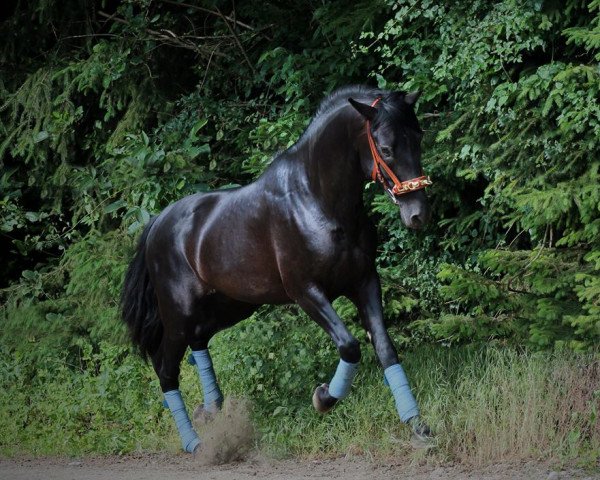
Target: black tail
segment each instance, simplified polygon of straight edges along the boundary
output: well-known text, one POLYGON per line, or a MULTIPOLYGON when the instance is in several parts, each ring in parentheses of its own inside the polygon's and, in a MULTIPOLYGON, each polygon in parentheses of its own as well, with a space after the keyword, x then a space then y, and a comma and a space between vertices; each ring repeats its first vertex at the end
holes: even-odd
POLYGON ((146 260, 145 248, 149 231, 157 217, 153 217, 147 224, 139 240, 135 257, 128 267, 121 294, 121 307, 122 317, 129 328, 132 340, 139 348, 141 354, 144 359, 158 350, 163 333, 163 327, 158 314, 158 307, 155 292, 150 280, 146 260))

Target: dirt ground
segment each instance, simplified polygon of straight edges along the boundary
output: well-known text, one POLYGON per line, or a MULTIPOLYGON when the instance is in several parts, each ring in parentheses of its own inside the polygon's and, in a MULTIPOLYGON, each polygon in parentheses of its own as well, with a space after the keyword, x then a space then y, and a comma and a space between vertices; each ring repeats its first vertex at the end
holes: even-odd
POLYGON ((497 480, 504 479, 542 479, 546 480, 573 479, 600 480, 600 474, 571 469, 554 471, 544 465, 529 463, 516 465, 500 464, 480 469, 469 469, 459 466, 421 466, 390 462, 386 464, 372 462, 366 459, 294 460, 279 461, 261 457, 255 457, 244 461, 217 466, 202 465, 196 458, 182 454, 153 454, 147 455, 71 458, 0 459, 0 480, 193 480, 242 480, 251 479, 284 480, 322 479, 351 480, 378 479, 384 480, 467 479, 497 480))

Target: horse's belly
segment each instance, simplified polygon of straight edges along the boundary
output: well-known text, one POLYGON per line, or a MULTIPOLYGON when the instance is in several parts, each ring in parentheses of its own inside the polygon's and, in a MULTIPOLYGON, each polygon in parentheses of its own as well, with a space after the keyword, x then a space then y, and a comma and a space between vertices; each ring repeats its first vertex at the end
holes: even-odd
POLYGON ((285 291, 280 279, 271 278, 242 271, 235 271, 226 276, 221 276, 213 281, 212 285, 214 289, 236 300, 257 304, 278 304, 287 303, 291 301, 285 291))
POLYGON ((200 276, 211 288, 234 299, 246 302, 259 304, 268 303, 286 303, 290 301, 283 286, 280 275, 274 261, 263 254, 261 256, 261 249, 247 249, 242 252, 235 249, 225 249, 219 254, 213 254, 206 250, 200 259, 200 276))

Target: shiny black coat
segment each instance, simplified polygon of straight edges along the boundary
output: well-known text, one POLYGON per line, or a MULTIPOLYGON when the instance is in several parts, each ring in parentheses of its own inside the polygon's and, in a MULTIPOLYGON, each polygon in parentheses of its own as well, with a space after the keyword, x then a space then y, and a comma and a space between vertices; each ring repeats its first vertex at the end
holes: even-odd
MULTIPOLYGON (((246 318, 262 304, 296 303, 330 334, 344 360, 355 363, 360 359, 360 347, 332 307, 331 302, 339 296, 347 296, 356 304, 363 324, 371 336, 377 354, 384 368, 398 362, 397 356, 383 323, 380 284, 375 268, 376 232, 363 204, 363 189, 371 174, 372 162, 365 131, 366 119, 371 120, 372 134, 378 146, 388 153, 386 161, 401 181, 421 175, 420 156, 421 133, 413 108, 416 95, 357 87, 346 87, 335 92, 325 100, 301 139, 288 150, 279 154, 258 180, 244 187, 188 196, 168 207, 146 227, 125 281, 122 299, 123 316, 142 352, 151 357, 164 392, 178 387, 179 365, 186 348, 203 349, 215 333, 246 318), (370 106, 376 96, 383 97, 375 109, 370 106)), ((427 222, 428 210, 424 192, 416 191, 399 198, 402 219, 408 226, 416 228, 427 222)))

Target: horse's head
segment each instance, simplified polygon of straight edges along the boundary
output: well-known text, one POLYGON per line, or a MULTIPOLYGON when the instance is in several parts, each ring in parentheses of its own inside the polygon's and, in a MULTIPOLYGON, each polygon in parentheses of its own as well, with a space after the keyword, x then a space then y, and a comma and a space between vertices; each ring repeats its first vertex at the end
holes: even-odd
POLYGON ((367 120, 367 137, 369 137, 370 151, 361 158, 363 170, 383 184, 399 207, 403 223, 410 228, 419 229, 427 223, 430 217, 430 211, 426 196, 422 188, 431 182, 423 175, 421 165, 421 142, 423 134, 414 111, 414 106, 419 96, 419 92, 388 92, 370 105, 349 99, 350 104, 367 120))

